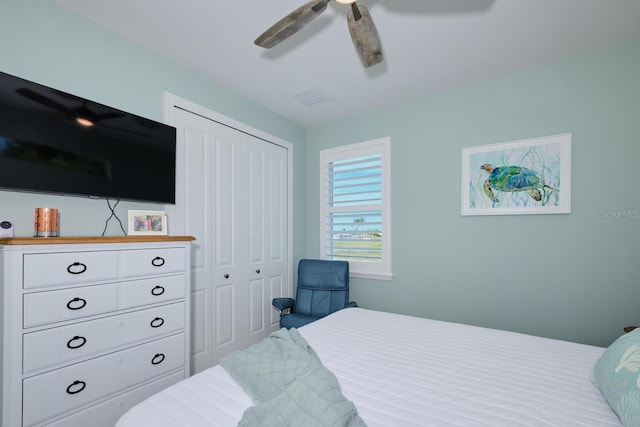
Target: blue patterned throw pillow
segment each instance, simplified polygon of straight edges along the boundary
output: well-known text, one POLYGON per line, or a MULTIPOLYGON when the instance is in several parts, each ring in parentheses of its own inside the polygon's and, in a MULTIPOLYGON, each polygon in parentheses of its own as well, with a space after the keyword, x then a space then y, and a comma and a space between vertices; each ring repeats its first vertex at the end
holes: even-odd
POLYGON ((623 335, 610 345, 596 363, 593 369, 593 380, 611 407, 619 417, 624 426, 640 426, 640 328, 623 335))

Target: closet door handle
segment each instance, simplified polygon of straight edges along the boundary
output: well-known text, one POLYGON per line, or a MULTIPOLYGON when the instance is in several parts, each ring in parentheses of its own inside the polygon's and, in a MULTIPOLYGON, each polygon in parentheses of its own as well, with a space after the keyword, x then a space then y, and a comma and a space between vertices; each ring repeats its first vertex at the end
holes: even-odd
POLYGON ((87 267, 85 264, 78 262, 74 262, 67 267, 67 272, 75 275, 84 273, 87 269, 87 267))
POLYGON ((77 349, 85 345, 86 341, 87 341, 85 337, 79 336, 75 336, 69 340, 66 345, 69 349, 77 349))
POLYGON ((255 271, 258 275, 261 271, 260 269, 256 269, 255 271))
POLYGON ((224 277, 226 279, 227 279, 231 276, 228 274, 224 274, 223 278, 224 277))
POLYGON ((86 299, 81 298, 77 297, 69 301, 66 305, 69 310, 79 310, 85 307, 87 303, 86 299))

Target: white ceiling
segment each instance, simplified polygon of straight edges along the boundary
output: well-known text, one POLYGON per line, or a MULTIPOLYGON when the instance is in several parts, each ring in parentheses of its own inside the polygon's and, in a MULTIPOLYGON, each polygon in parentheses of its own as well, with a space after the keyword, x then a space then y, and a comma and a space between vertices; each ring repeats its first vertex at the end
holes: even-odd
POLYGON ((375 22, 383 46, 384 62, 367 69, 363 68, 351 42, 346 22, 347 6, 332 2, 324 13, 295 35, 270 50, 254 46, 253 40, 275 22, 307 1, 300 0, 55 0, 61 5, 124 37, 209 76, 215 83, 305 126, 311 126, 347 117, 404 99, 425 95, 507 72, 553 61, 640 38, 640 0, 362 0, 357 3, 368 8, 375 22), (328 96, 331 100, 308 107, 291 95, 310 88, 328 96))

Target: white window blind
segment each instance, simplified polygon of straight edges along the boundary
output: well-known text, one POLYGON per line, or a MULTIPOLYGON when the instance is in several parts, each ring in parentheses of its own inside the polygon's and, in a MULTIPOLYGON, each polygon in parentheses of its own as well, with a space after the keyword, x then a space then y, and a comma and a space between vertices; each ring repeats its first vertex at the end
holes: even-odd
POLYGON ((322 240, 322 258, 349 261, 351 274, 355 276, 378 278, 390 278, 390 238, 388 202, 389 194, 389 138, 382 139, 321 151, 322 240))

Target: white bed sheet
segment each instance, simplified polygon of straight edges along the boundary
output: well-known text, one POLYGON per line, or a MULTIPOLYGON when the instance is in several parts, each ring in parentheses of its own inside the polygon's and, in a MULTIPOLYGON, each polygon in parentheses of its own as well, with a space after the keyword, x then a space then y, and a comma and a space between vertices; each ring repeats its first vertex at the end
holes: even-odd
MULTIPOLYGON (((592 366, 605 349, 597 347, 484 328, 355 308, 340 311, 300 329, 301 333, 318 354, 324 365, 337 376, 344 396, 354 402, 360 415, 369 427, 447 427, 451 426, 476 427, 526 426, 535 427, 594 427, 621 426, 620 422, 589 378, 592 366)), ((253 403, 218 364, 167 389, 136 406, 121 418, 116 427, 230 427, 236 425, 245 409, 253 403)))

